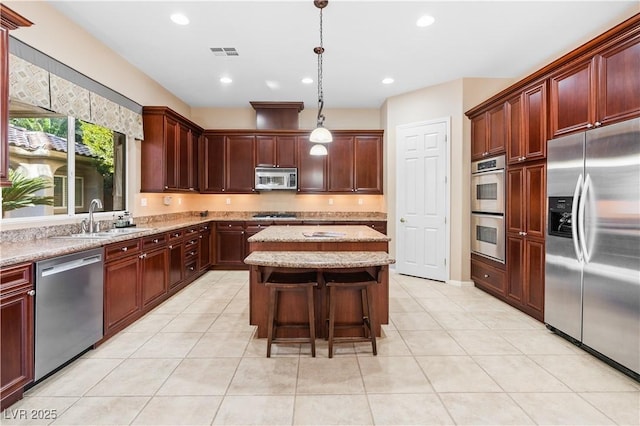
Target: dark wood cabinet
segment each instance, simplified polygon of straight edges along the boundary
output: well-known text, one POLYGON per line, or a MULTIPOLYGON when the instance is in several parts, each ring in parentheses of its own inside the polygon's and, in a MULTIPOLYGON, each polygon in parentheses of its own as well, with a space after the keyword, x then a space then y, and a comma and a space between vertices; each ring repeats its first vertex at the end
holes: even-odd
POLYGON ((211 223, 206 224, 202 225, 201 224, 198 238, 200 239, 199 252, 199 270, 204 271, 208 270, 211 264, 211 258, 212 248, 211 246, 212 242, 212 238, 211 223))
POLYGON ((245 251, 246 239, 244 227, 244 222, 218 222, 216 225, 216 237, 215 260, 216 266, 229 266, 233 267, 244 266, 245 251))
POLYGON ((34 365, 34 291, 32 276, 33 265, 29 263, 4 268, 0 270, 0 344, 2 351, 0 370, 0 405, 2 410, 22 398, 24 386, 33 381, 34 365))
POLYGON ((471 278, 477 285, 490 292, 500 297, 504 297, 506 293, 506 282, 505 271, 502 269, 494 266, 484 259, 482 261, 472 258, 471 263, 471 278))
POLYGON ((508 272, 507 297, 511 304, 540 321, 544 321, 544 287, 545 253, 544 241, 508 235, 506 243, 506 251, 508 259, 508 272))
POLYGON ((546 104, 546 84, 542 82, 534 85, 507 101, 507 119, 508 123, 507 144, 507 164, 514 164, 546 158, 547 111, 546 104))
POLYGON ((297 167, 297 144, 295 135, 256 135, 256 166, 271 167, 287 167, 292 168, 297 167))
POLYGON ((8 153, 8 131, 9 109, 6 105, 9 105, 9 32, 18 28, 32 26, 31 22, 3 4, 0 8, 0 103, 2 106, 0 109, 0 187, 11 185, 8 175, 9 164, 8 153))
POLYGON ((201 193, 220 193, 225 192, 225 169, 224 165, 225 161, 225 139, 224 135, 216 134, 204 134, 200 148, 201 152, 200 173, 201 180, 200 189, 201 193))
POLYGON ((382 161, 382 136, 377 134, 367 135, 342 134, 335 132, 333 143, 328 144, 328 173, 327 192, 373 194, 382 194, 382 176, 383 172, 382 161))
POLYGON ((507 190, 506 231, 510 233, 543 239, 545 235, 546 195, 546 163, 538 162, 530 165, 518 167, 512 167, 507 170, 507 180, 506 184, 507 190))
POLYGON ((141 170, 141 192, 198 192, 199 181, 198 164, 198 143, 202 130, 199 126, 166 107, 153 107, 143 107, 143 120, 145 139, 141 146, 142 165, 141 170))
POLYGON ((141 256, 141 276, 142 306, 147 307, 153 305, 157 305, 167 293, 168 289, 168 253, 166 243, 162 244, 157 244, 155 248, 143 252, 141 256))
POLYGON ((354 137, 347 135, 334 135, 333 142, 327 144, 328 150, 328 171, 327 188, 328 192, 354 192, 355 188, 354 182, 355 160, 355 154, 354 137))
POLYGON ((378 194, 383 194, 383 158, 382 135, 373 135, 371 136, 355 136, 354 140, 355 148, 355 174, 354 178, 355 182, 355 192, 359 193, 378 194))
MULTIPOLYGON (((142 295, 140 279, 141 266, 139 250, 127 251, 128 255, 118 256, 114 260, 105 262, 104 281, 104 331, 105 335, 113 334, 123 328, 140 315, 142 307, 142 295)), ((107 250, 121 250, 128 246, 120 244, 107 246, 107 250)))
POLYGON ((189 280, 200 271, 199 265, 200 247, 200 231, 199 226, 188 227, 185 231, 184 248, 184 265, 183 272, 185 280, 189 280))
POLYGON ((233 135, 225 137, 225 192, 238 193, 249 193, 254 192, 255 180, 255 161, 254 157, 255 149, 255 137, 252 135, 233 135))
POLYGON ((570 64, 560 69, 550 77, 550 106, 551 138, 570 133, 613 123, 638 116, 640 112, 640 42, 640 34, 636 34, 604 47, 594 55, 587 56, 579 62, 570 64))
POLYGON ((183 240, 184 230, 173 230, 168 233, 169 237, 168 246, 169 270, 169 292, 175 288, 180 284, 181 284, 184 278, 184 247, 183 240))
POLYGON ((507 138, 507 107, 506 103, 502 102, 487 111, 471 118, 471 151, 472 159, 479 159, 500 154, 504 152, 507 138))
POLYGON ((303 193, 319 193, 327 191, 327 156, 316 156, 310 155, 310 150, 312 145, 308 138, 308 135, 297 137, 298 151, 298 192, 303 193))

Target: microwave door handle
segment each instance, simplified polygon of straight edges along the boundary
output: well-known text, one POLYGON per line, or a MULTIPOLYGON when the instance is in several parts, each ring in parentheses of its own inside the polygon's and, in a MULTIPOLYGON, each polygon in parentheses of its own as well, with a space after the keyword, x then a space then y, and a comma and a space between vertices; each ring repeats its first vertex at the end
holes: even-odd
POLYGON ((580 198, 578 210, 579 226, 578 228, 580 244, 582 251, 585 263, 589 263, 590 257, 591 257, 589 251, 587 247, 585 222, 586 222, 585 211, 587 201, 587 197, 590 191, 591 185, 591 177, 587 174, 585 178, 581 196, 580 198))
POLYGON ((584 259, 583 251, 581 250, 580 241, 579 228, 582 222, 579 215, 579 200, 581 200, 580 195, 583 189, 583 177, 581 173, 577 180, 573 196, 574 201, 572 205, 572 219, 574 222, 571 228, 572 230, 572 240, 576 257, 581 264, 583 263, 584 259))

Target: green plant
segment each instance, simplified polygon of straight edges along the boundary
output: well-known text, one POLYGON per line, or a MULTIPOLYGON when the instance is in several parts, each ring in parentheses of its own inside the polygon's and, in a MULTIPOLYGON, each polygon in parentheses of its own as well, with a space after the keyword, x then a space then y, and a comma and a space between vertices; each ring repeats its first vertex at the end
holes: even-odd
POLYGON ((36 205, 53 205, 54 199, 52 196, 42 196, 36 195, 36 192, 53 187, 51 180, 43 177, 36 177, 32 178, 25 176, 9 168, 9 178, 12 183, 11 187, 6 187, 2 188, 2 213, 13 210, 28 207, 32 207, 36 205))

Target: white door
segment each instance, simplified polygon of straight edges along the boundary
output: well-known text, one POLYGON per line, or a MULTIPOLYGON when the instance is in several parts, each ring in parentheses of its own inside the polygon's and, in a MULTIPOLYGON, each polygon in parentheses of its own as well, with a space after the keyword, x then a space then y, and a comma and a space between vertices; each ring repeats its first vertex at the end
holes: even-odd
POLYGON ((397 158, 397 205, 396 212, 397 224, 396 269, 399 273, 446 282, 449 277, 449 237, 447 217, 449 213, 448 166, 448 146, 449 118, 432 121, 398 126, 396 130, 397 158))

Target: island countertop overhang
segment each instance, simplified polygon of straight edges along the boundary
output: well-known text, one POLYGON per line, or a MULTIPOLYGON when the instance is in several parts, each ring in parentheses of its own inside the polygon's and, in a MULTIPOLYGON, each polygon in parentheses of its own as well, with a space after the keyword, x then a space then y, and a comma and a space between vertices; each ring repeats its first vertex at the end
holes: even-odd
POLYGON ((302 242, 389 242, 391 238, 367 226, 361 225, 342 225, 338 226, 326 225, 304 225, 300 226, 294 225, 284 226, 274 225, 268 227, 252 236, 247 239, 248 243, 265 242, 293 242, 297 243, 302 242), (305 234, 310 235, 317 231, 334 232, 336 236, 305 236, 305 234))
POLYGON ((395 263, 395 259, 389 257, 388 253, 381 251, 344 251, 336 252, 314 251, 254 251, 245 259, 245 263, 250 265, 280 268, 357 268, 365 267, 384 266, 395 263))

